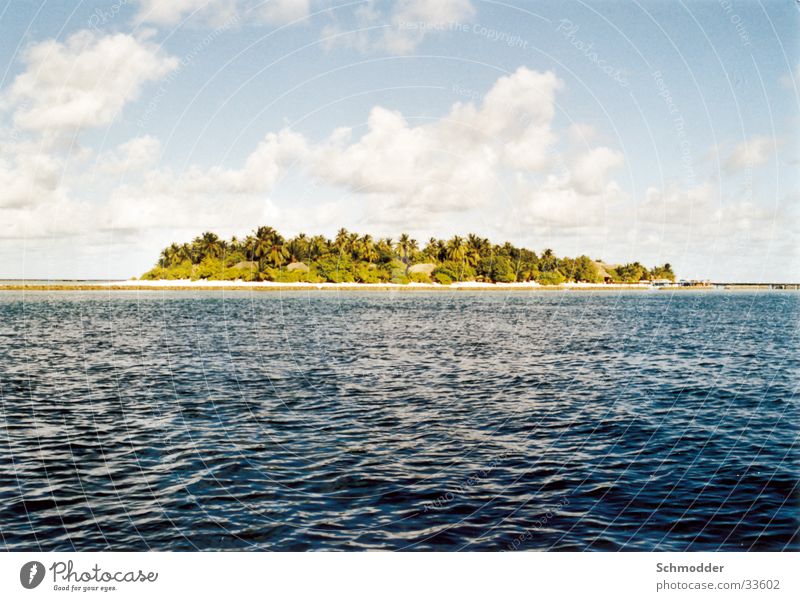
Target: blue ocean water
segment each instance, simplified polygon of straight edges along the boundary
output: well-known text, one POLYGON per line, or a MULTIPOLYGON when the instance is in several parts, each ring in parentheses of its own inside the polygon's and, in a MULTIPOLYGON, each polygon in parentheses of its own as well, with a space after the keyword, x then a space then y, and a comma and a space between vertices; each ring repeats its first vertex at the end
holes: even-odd
POLYGON ((800 550, 798 507, 798 402, 800 293, 792 292, 320 292, 0 292, 0 545, 7 550, 363 550, 800 550))

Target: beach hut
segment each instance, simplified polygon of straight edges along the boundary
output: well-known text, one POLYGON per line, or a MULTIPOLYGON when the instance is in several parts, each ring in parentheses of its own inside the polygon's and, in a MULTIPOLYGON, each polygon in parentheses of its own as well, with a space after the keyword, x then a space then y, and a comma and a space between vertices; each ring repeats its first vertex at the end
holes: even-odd
POLYGON ((292 262, 286 266, 287 271, 294 271, 309 272, 309 267, 305 263, 301 262, 292 262))

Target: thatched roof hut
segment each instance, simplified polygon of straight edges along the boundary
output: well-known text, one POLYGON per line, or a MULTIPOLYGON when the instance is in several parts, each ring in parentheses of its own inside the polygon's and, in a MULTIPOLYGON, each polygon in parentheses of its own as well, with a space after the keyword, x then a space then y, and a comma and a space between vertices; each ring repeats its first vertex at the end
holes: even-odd
POLYGON ((422 273, 426 275, 430 276, 436 268, 436 264, 432 263, 421 263, 413 265, 408 268, 408 273, 422 273))
POLYGON ((599 274, 605 282, 609 282, 613 280, 611 275, 608 270, 615 269, 617 265, 608 264, 598 261, 593 261, 593 263, 597 269, 599 274))
POLYGON ((292 262, 286 266, 287 271, 296 271, 309 272, 309 267, 305 263, 301 262, 292 262))
POLYGON ((232 266, 233 268, 240 269, 247 269, 257 271, 258 269, 258 263, 254 261, 241 261, 232 266))

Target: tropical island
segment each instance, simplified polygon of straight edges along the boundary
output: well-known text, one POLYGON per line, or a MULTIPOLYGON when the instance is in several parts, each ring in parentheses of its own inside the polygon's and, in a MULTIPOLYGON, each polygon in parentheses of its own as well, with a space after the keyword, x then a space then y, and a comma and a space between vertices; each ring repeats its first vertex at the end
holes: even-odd
POLYGON ((293 283, 434 284, 448 285, 455 282, 479 282, 505 284, 520 282, 534 282, 543 286, 557 286, 568 282, 597 284, 602 283, 631 284, 654 280, 676 280, 669 263, 649 269, 637 262, 615 266, 583 255, 575 258, 556 256, 550 248, 539 254, 529 249, 517 247, 508 242, 498 245, 474 234, 454 236, 448 240, 432 238, 423 246, 406 234, 401 234, 397 240, 361 235, 341 228, 333 241, 321 235, 310 237, 302 233, 287 239, 272 227, 262 226, 243 239, 222 240, 216 233, 205 232, 188 243, 174 243, 162 250, 156 266, 141 276, 142 280, 201 280, 293 283))

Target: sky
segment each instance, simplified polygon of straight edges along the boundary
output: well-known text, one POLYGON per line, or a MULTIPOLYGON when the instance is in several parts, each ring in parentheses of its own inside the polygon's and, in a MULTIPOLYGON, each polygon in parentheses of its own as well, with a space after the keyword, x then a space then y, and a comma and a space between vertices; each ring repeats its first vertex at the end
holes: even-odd
POLYGON ((170 0, 104 0, 79 2, 0 0, 0 278, 131 278, 149 270, 166 244, 187 241, 205 231, 241 236, 269 224, 285 235, 334 235, 339 228, 393 238, 406 231, 420 241, 469 233, 568 256, 587 254, 610 263, 672 264, 679 278, 734 282, 800 282, 800 147, 800 3, 789 1, 598 2, 454 0, 170 0))

